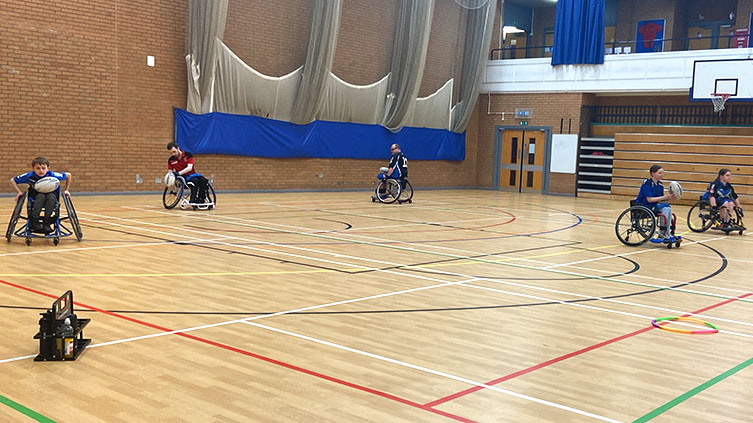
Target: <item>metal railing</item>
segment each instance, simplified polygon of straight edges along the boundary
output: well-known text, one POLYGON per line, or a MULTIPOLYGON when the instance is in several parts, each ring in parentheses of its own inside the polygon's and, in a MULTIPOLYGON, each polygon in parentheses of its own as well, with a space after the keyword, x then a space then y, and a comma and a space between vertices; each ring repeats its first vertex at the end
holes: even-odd
MULTIPOLYGON (((658 42, 671 42, 672 51, 686 51, 691 50, 691 42, 702 40, 709 40, 712 47, 703 49, 703 50, 714 49, 722 49, 737 48, 736 42, 737 37, 750 37, 750 32, 746 34, 737 34, 721 36, 671 38, 657 39, 649 42, 653 43, 658 42), (682 49, 676 48, 678 42, 682 42, 682 49), (712 46, 716 44, 715 48, 712 46)), ((490 60, 533 58, 550 57, 553 45, 539 45, 522 47, 512 46, 492 49, 490 55, 490 60)), ((613 53, 619 48, 620 53, 628 49, 630 54, 635 54, 636 50, 636 43, 648 40, 616 41, 603 44, 606 52, 609 48, 613 53)), ((667 51, 666 48, 662 51, 667 51)))
POLYGON ((711 103, 704 105, 645 106, 591 106, 592 118, 590 122, 600 124, 616 124, 673 125, 718 125, 741 126, 753 126, 753 105, 728 103, 721 113, 714 112, 711 103))

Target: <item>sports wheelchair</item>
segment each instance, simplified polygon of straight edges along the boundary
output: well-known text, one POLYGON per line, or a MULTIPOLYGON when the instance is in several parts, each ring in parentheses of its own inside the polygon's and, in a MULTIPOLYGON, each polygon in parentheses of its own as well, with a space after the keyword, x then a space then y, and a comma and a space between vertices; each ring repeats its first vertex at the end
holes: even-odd
POLYGON ((385 204, 390 204, 396 201, 400 204, 405 202, 412 203, 413 193, 413 188, 407 178, 398 179, 394 178, 388 178, 387 175, 388 168, 380 168, 381 176, 375 190, 375 195, 372 196, 372 202, 378 201, 385 204))
POLYGON ((171 209, 178 205, 183 209, 190 207, 194 209, 208 210, 214 208, 216 204, 216 195, 212 185, 212 181, 208 179, 207 183, 206 198, 204 203, 190 203, 191 192, 191 188, 194 184, 191 180, 187 181, 183 176, 176 176, 174 184, 165 187, 162 198, 165 209, 171 209))
MULTIPOLYGON (((25 192, 17 201, 6 232, 6 238, 9 243, 13 236, 25 238, 26 245, 31 245, 32 238, 52 239, 54 245, 59 245, 59 238, 74 235, 78 241, 82 240, 83 236, 77 215, 72 202, 71 198, 64 194, 62 196, 67 215, 62 217, 60 214, 60 196, 58 192, 58 200, 53 214, 54 224, 50 232, 32 230, 33 225, 30 216, 31 216, 34 199, 30 197, 27 202, 27 216, 21 216, 24 202, 27 198, 28 192, 25 192), (22 228, 15 230, 20 218, 26 221, 22 228), (65 221, 70 227, 66 226, 65 221)), ((44 220, 43 213, 41 213, 38 221, 39 227, 46 227, 44 220)))
POLYGON ((687 218, 688 227, 691 231, 700 233, 704 232, 710 228, 716 229, 722 231, 726 234, 737 231, 741 236, 746 229, 743 224, 743 211, 738 207, 734 208, 734 216, 730 216, 729 226, 724 227, 720 213, 712 207, 709 201, 702 196, 690 209, 687 218))
MULTIPOLYGON (((652 210, 642 205, 637 205, 635 200, 630 200, 630 207, 622 212, 619 216, 615 224, 615 232, 618 238, 623 244, 633 246, 640 245, 653 238, 657 230, 664 231, 666 227, 665 217, 662 215, 656 216, 652 210)), ((676 247, 680 247, 682 240, 680 236, 675 237, 676 221, 676 217, 673 212, 670 227, 670 238, 653 241, 663 243, 669 248, 676 247)))

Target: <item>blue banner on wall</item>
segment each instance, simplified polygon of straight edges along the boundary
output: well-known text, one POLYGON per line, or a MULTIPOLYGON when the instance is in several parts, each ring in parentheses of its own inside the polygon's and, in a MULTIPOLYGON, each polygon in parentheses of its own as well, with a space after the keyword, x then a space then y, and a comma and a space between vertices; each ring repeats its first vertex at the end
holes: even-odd
POLYGON ((318 121, 302 125, 254 116, 213 113, 198 115, 175 108, 175 139, 183 150, 196 154, 210 154, 233 155, 279 158, 323 158, 382 159, 389 158, 389 146, 394 143, 400 144, 402 150, 410 160, 446 160, 459 161, 465 159, 465 133, 456 133, 448 130, 406 127, 395 133, 379 125, 374 125, 342 122, 318 121))
POLYGON ((604 18, 605 0, 559 0, 556 7, 555 18, 555 25, 551 65, 571 64, 603 64, 605 51, 604 42, 604 18))

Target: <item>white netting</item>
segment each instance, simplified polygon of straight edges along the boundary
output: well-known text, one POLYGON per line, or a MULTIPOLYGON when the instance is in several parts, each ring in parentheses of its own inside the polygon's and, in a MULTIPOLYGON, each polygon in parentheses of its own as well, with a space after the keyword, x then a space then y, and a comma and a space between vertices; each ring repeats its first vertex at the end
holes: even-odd
POLYGON ((730 96, 730 94, 722 94, 712 93, 711 97, 714 109, 714 112, 718 112, 721 113, 725 108, 725 103, 730 96))

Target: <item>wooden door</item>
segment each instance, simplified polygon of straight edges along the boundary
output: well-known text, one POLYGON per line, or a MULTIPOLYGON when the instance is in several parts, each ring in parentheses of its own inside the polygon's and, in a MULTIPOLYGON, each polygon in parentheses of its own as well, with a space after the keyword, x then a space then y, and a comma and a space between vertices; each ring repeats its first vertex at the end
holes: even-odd
POLYGON ((500 151, 500 158, 499 185, 501 189, 522 192, 541 192, 543 183, 543 167, 546 142, 545 132, 537 130, 504 130, 502 138, 502 143, 500 151))

